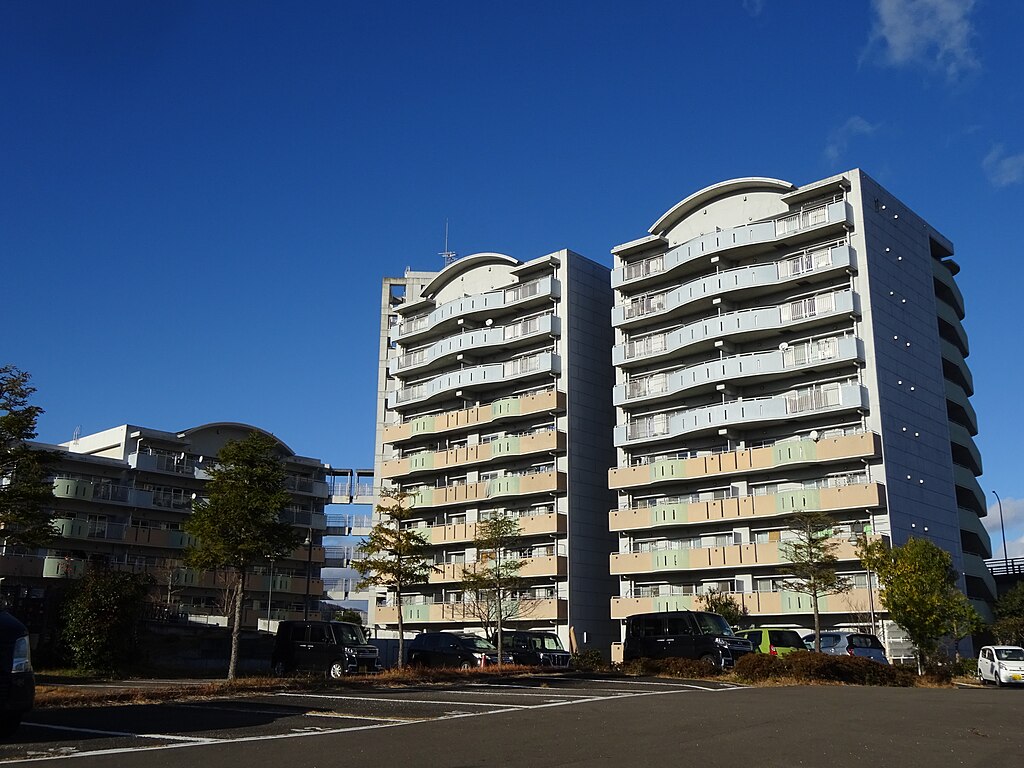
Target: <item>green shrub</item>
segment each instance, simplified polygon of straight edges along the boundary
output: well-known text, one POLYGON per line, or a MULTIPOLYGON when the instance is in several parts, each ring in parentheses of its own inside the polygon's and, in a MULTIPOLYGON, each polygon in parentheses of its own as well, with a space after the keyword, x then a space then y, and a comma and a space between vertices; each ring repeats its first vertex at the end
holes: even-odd
POLYGON ((697 679, 711 677, 722 673, 713 664, 700 660, 681 658, 656 659, 640 658, 624 662, 620 668, 623 673, 632 676, 657 676, 687 679, 697 679))
POLYGON ((597 671, 606 669, 608 665, 598 650, 594 649, 586 649, 573 654, 572 653, 571 662, 573 668, 580 671, 597 671))
POLYGON ((799 681, 816 682, 835 682, 848 684, 907 687, 914 685, 914 676, 912 672, 876 662, 866 658, 843 655, 835 656, 810 652, 798 652, 787 655, 782 661, 789 675, 799 681))
POLYGON ((751 682, 757 682, 779 677, 786 673, 786 667, 783 659, 779 657, 760 653, 751 653, 739 658, 733 670, 739 679, 751 682))

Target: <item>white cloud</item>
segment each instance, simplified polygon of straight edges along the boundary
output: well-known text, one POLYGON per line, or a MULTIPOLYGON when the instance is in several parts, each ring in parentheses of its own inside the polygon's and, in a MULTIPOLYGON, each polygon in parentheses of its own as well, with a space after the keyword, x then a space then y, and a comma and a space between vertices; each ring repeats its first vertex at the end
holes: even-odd
MULTIPOLYGON (((1004 498, 1002 501, 1003 519, 1005 523, 1008 557, 1024 557, 1024 499, 1004 498)), ((1000 527, 999 505, 993 502, 988 510, 988 516, 982 519, 991 539, 993 557, 1002 558, 1002 533, 1000 527)))
POLYGON ((1013 155, 1006 155, 1004 145, 995 145, 983 161, 983 168, 991 183, 997 187, 1004 187, 1024 181, 1024 153, 1013 155))
POLYGON ((975 33, 970 19, 976 0, 871 0, 876 16, 865 58, 880 48, 886 64, 897 65, 918 64, 943 70, 949 80, 954 81, 980 67, 972 45, 975 33))
POLYGON ((755 17, 761 14, 764 8, 765 0, 742 0, 742 6, 750 16, 755 17))
POLYGON ((831 166, 837 164, 845 154, 851 139, 858 136, 872 134, 879 128, 881 124, 872 124, 857 114, 847 120, 844 124, 831 132, 824 150, 825 157, 831 166))

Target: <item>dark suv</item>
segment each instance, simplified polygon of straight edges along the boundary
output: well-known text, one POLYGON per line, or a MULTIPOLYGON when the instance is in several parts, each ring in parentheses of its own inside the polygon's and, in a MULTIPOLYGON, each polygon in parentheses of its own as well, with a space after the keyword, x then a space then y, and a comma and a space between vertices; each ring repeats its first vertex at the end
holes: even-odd
POLYGON ((377 648, 367 643, 361 625, 344 622, 310 621, 281 621, 278 626, 271 666, 275 674, 282 675, 296 671, 325 672, 333 679, 339 679, 347 674, 380 672, 381 666, 377 648))
POLYGON ((29 637, 25 626, 0 606, 0 737, 6 737, 15 731, 24 714, 33 708, 35 685, 30 656, 29 637))
POLYGON ((737 637, 726 620, 718 614, 698 611, 675 611, 634 615, 626 618, 626 634, 623 646, 623 659, 627 661, 640 658, 658 659, 667 658, 687 658, 705 660, 720 669, 732 667, 739 658, 754 651, 752 643, 748 640, 737 637))
MULTIPOLYGON (((505 653, 510 654, 515 664, 561 668, 565 669, 569 668, 571 656, 563 647, 557 634, 549 632, 534 631, 510 630, 502 632, 502 648, 505 653)), ((497 635, 492 635, 491 641, 497 644, 497 635)))
MULTIPOLYGON (((410 666, 441 667, 459 667, 464 669, 494 665, 498 664, 498 652, 496 647, 484 638, 471 633, 429 632, 421 633, 414 638, 407 649, 407 661, 410 666)), ((502 662, 512 664, 512 657, 507 654, 502 654, 502 662)))

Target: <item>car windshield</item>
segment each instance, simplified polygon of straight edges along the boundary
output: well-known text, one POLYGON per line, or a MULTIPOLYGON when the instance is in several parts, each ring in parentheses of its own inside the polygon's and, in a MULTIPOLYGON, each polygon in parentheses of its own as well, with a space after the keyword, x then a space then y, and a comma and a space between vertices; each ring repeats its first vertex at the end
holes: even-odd
POLYGON ((996 654, 999 660, 1004 661, 1024 661, 1024 649, 1020 648, 1001 648, 996 650, 996 654))
POLYGON ((352 644, 361 645, 366 643, 365 638, 362 632, 362 628, 351 624, 337 623, 333 625, 336 642, 340 644, 352 644))
POLYGON ((485 651, 497 651, 496 647, 488 641, 480 637, 469 635, 460 635, 460 642, 466 647, 474 650, 485 651))
POLYGON ((529 635, 529 642, 533 649, 544 651, 561 651, 563 648, 557 635, 548 634, 529 635))
POLYGON ((733 636, 734 634, 732 629, 726 620, 718 614, 702 612, 694 612, 692 615, 698 626, 700 633, 706 635, 714 635, 733 636))

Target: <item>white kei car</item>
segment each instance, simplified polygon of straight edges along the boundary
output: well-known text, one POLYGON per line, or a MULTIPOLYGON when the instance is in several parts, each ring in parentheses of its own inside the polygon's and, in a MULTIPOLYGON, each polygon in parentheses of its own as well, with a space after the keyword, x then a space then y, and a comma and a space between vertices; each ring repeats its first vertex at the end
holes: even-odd
POLYGON ((1024 685, 1024 648, 1017 646, 984 646, 979 653, 977 673, 978 678, 981 683, 993 682, 998 686, 1013 684, 1024 685))

